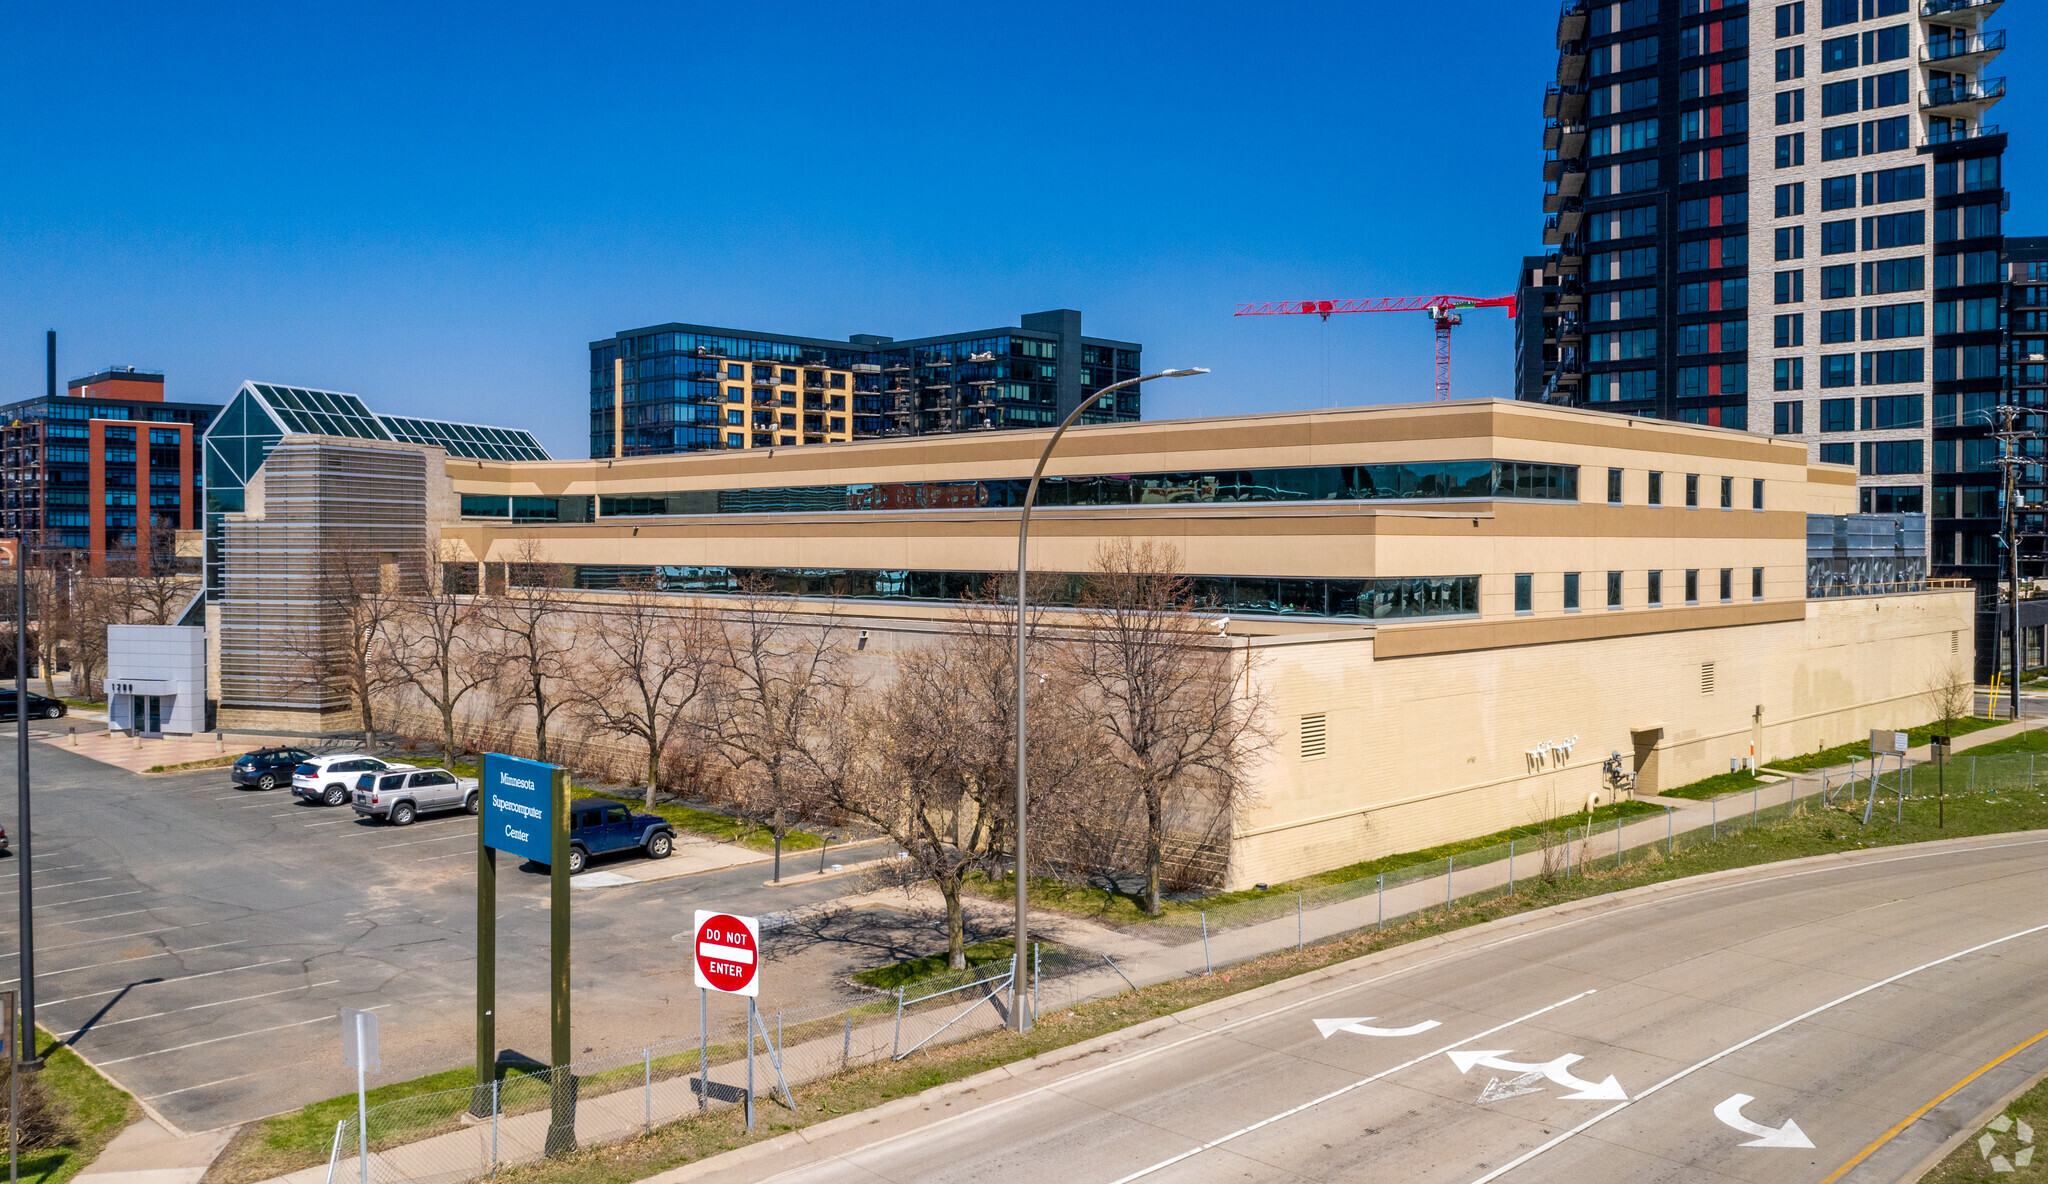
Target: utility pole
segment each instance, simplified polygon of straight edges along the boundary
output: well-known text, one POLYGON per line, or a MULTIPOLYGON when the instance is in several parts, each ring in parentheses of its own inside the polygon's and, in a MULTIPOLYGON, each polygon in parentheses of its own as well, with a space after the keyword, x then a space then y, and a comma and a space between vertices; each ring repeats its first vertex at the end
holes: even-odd
POLYGON ((2002 487, 2001 543, 2006 577, 2006 612, 2004 621, 2009 685, 2010 718, 2020 719, 2021 709, 2019 689, 2020 647, 2018 608, 2020 589, 2018 490, 2022 468, 2038 459, 2024 455, 2023 442, 2037 435, 2021 425, 2028 408, 2002 403, 1997 409, 1998 429, 1994 434, 2000 447, 1997 463, 2001 469, 2002 487))

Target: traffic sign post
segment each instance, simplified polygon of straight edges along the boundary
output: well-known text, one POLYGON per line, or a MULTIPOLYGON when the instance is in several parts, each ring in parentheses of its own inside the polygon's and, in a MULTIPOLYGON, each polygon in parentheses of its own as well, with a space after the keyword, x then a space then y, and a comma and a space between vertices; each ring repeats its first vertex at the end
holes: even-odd
POLYGON ((358 1081, 358 1121, 360 1181, 368 1184, 367 1131, 367 1117, 365 1072, 378 1066, 378 1044, 376 1016, 371 1012, 344 1008, 341 1014, 344 1066, 356 1069, 358 1081))
POLYGON ((700 989, 700 1065, 702 1097, 709 1099, 708 1062, 703 1050, 708 1037, 708 993, 746 996, 748 1003, 746 1029, 748 1040, 747 1081, 744 1099, 747 1131, 754 1128, 754 1040, 757 1033, 768 1051, 784 1096, 794 1110, 795 1101, 783 1075, 779 1048, 767 1033, 758 1013, 760 948, 758 919, 697 909, 694 941, 692 947, 695 980, 700 989))
POLYGON ((494 753, 485 756, 479 788, 477 974, 477 1074, 470 1110, 478 1118, 493 1112, 497 1052, 495 1044, 496 852, 502 850, 550 869, 550 1053, 551 1114, 544 1149, 549 1157, 575 1150, 574 1118, 577 1084, 567 1068, 572 1056, 569 987, 570 934, 569 819, 569 776, 561 767, 494 753))

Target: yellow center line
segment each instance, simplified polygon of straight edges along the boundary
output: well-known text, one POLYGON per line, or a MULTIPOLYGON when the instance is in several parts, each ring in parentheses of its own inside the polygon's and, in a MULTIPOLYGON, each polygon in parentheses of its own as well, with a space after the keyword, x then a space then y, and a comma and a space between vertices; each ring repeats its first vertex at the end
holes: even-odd
POLYGON ((1924 1115, 1984 1074, 2030 1047, 2048 1037, 2048 1029, 2044 1029, 1968 1074, 1889 1129, 1824 1179, 1820 1184, 1833 1184, 1924 1115))

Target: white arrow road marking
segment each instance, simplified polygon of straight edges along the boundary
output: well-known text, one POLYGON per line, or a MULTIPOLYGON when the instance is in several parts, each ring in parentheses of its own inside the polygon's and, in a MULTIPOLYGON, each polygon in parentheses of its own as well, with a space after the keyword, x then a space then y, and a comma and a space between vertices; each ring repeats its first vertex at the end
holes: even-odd
POLYGON ((1498 1077, 1490 1078, 1477 1100, 1477 1104, 1488 1104, 1543 1091, 1543 1087, 1534 1083, 1545 1079, 1545 1075, 1538 1070, 1513 1077, 1504 1082, 1498 1077))
POLYGON ((1343 1031, 1358 1035, 1377 1037, 1402 1037, 1421 1033, 1440 1026, 1440 1021, 1429 1020, 1401 1028, 1382 1028, 1365 1026, 1364 1021, 1377 1017, 1364 1017, 1329 1019, 1317 1019, 1313 1022, 1326 1040, 1336 1031, 1343 1031))
POLYGON ((1788 1118, 1780 1128, 1771 1128, 1746 1118, 1741 1113, 1742 1108, 1754 1099, 1751 1095, 1736 1093, 1715 1107, 1713 1113, 1718 1120, 1737 1131, 1756 1137, 1740 1146, 1776 1148, 1814 1148, 1813 1144, 1793 1119, 1788 1118))
POLYGON ((1596 989, 1589 989, 1409 1060, 1336 1089, 1122 1177, 1111 1184, 1128 1184, 1212 1149, 1343 1096, 1406 1069, 1419 1065, 1461 1045, 1480 1040, 1596 993, 1596 989))
POLYGON ((1928 970, 1964 958, 1969 955, 2048 930, 2048 923, 2026 928, 1964 948, 1876 981, 1770 1027, 1704 1058, 1645 1089, 1632 1100, 1626 1100, 1591 1117, 1510 1161, 1472 1180, 1469 1184, 1489 1184, 1612 1116, 1702 1069, 1804 1021, 1850 1001, 1928 970))
POLYGON ((1565 1054, 1548 1062, 1536 1064, 1509 1061, 1501 1058, 1510 1050, 1466 1050, 1447 1053, 1462 1074, 1479 1064, 1509 1072, 1524 1073, 1537 1073, 1575 1092, 1560 1096, 1565 1100, 1627 1100, 1627 1094, 1612 1074, 1598 1084, 1575 1077, 1568 1071, 1568 1067, 1584 1058, 1577 1054, 1565 1054))

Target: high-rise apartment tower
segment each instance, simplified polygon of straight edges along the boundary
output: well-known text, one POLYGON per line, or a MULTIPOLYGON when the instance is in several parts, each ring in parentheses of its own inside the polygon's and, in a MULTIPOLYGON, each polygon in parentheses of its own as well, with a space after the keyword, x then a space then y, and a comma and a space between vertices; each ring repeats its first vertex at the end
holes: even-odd
POLYGON ((1557 80, 1545 92, 1545 255, 1524 258, 1519 285, 1526 312, 1517 322, 1517 388, 1521 397, 1775 434, 1807 441, 1815 459, 1857 468, 1861 511, 1930 513, 1931 559, 1937 571, 1995 579, 1997 473, 1991 410, 1999 401, 2003 134, 1986 117, 2005 89, 1993 70, 2005 33, 1987 27, 2001 0, 1801 0, 1770 5, 1696 0, 1569 1, 1559 15, 1557 80))

